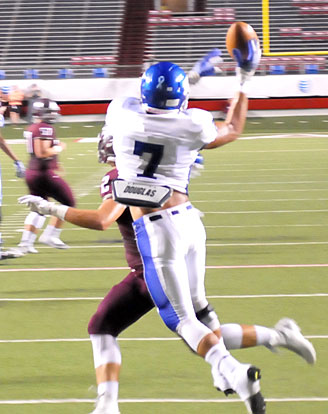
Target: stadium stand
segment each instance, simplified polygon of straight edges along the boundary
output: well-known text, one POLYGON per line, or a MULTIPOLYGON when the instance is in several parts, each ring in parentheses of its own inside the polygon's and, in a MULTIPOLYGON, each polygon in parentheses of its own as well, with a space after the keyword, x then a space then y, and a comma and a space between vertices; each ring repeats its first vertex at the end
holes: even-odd
MULTIPOLYGON (((38 69, 40 78, 57 77, 59 69, 69 68, 73 57, 88 55, 116 55, 119 42, 122 17, 124 6, 124 0, 72 0, 68 1, 64 0, 2 0, 0 14, 0 31, 3 41, 1 46, 0 61, 0 68, 6 71, 7 77, 21 77, 25 69, 38 69)), ((92 70, 84 65, 78 69, 79 76, 92 76, 92 70)), ((90 67, 94 67, 94 63, 90 61, 90 67)))
POLYGON ((0 32, 2 40, 0 48, 0 69, 7 79, 23 78, 27 70, 35 70, 40 78, 56 78, 62 69, 71 69, 74 73, 74 77, 94 77, 94 68, 103 68, 107 77, 132 77, 139 76, 143 69, 146 61, 171 60, 181 65, 184 69, 189 70, 197 59, 216 46, 222 50, 224 61, 222 75, 230 74, 234 70, 234 65, 225 48, 225 34, 230 24, 236 20, 243 20, 251 24, 258 33, 261 44, 266 44, 260 68, 261 74, 269 73, 270 67, 276 65, 284 67, 285 73, 305 73, 307 65, 316 65, 320 74, 328 71, 326 60, 328 53, 328 0, 277 0, 268 2, 268 22, 264 21, 263 3, 259 0, 250 1, 234 0, 200 0, 193 2, 199 6, 195 10, 181 13, 165 10, 154 10, 154 5, 161 2, 150 0, 139 2, 127 0, 2 0, 0 12, 0 32), (266 28, 266 24, 270 35, 265 39, 266 28))

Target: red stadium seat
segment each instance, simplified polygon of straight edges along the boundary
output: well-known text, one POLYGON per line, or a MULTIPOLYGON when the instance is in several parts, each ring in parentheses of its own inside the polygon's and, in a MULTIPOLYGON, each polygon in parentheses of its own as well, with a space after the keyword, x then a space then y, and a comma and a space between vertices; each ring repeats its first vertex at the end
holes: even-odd
POLYGON ((235 21, 235 8, 217 8, 213 10, 213 15, 207 16, 193 16, 195 15, 178 16, 172 15, 171 10, 159 11, 150 10, 149 13, 148 22, 150 26, 191 26, 200 25, 205 26, 223 24, 230 24, 235 21))
POLYGON ((302 28, 300 27, 286 27, 278 29, 281 36, 294 37, 300 37, 302 33, 302 28))
POLYGON ((321 40, 323 41, 328 39, 328 31, 306 31, 302 32, 302 39, 307 40, 316 40, 320 41, 321 40))
POLYGON ((328 4, 328 0, 292 0, 292 6, 298 7, 311 6, 327 6, 328 4))
POLYGON ((106 55, 98 55, 100 56, 94 55, 96 56, 77 56, 71 57, 70 65, 108 65, 115 64, 116 60, 114 56, 106 55))
POLYGON ((299 7, 299 10, 301 14, 328 14, 328 5, 326 6, 309 6, 299 7))

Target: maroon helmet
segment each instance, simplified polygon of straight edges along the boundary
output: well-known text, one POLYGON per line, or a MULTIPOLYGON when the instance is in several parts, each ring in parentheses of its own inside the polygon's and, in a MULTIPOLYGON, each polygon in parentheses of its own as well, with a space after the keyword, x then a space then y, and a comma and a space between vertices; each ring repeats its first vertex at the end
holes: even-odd
POLYGON ((60 108, 56 102, 48 99, 47 98, 43 98, 37 100, 33 102, 32 111, 32 116, 38 118, 39 118, 44 122, 49 123, 53 123, 57 121, 60 112, 60 108))
POLYGON ((98 142, 98 159, 99 163, 106 163, 115 162, 115 154, 113 150, 113 136, 106 131, 106 127, 104 127, 101 132, 98 136, 99 141, 98 142))

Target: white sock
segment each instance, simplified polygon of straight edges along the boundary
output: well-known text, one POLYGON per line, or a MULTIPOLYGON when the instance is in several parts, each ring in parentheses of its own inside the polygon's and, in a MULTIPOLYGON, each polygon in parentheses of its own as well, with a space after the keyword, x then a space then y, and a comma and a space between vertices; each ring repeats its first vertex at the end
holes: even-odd
POLYGON ((43 232, 42 236, 49 237, 51 237, 53 234, 53 232, 55 228, 53 225, 47 225, 47 226, 43 232))
POLYGON ((59 228, 54 227, 54 229, 51 235, 53 237, 60 238, 60 235, 62 230, 63 229, 59 228))
POLYGON ((97 388, 98 394, 99 395, 101 395, 105 393, 107 394, 107 396, 114 400, 117 400, 118 398, 119 383, 116 381, 107 381, 99 384, 98 385, 98 390, 97 388))
POLYGON ((37 234, 32 232, 31 231, 30 239, 29 237, 28 244, 31 246, 33 246, 35 241, 37 237, 37 234))
POLYGON ((211 371, 214 382, 215 387, 222 391, 232 388, 233 374, 232 374, 236 367, 241 364, 226 350, 222 337, 219 343, 211 348, 207 353, 205 357, 206 362, 210 363, 212 367, 211 371))
POLYGON ((266 346, 270 345, 271 339, 277 336, 278 335, 276 331, 274 329, 266 327, 255 325, 254 326, 256 331, 257 341, 257 345, 262 345, 266 346))
POLYGON ((212 367, 217 365, 222 358, 226 357, 229 353, 225 346, 223 339, 221 338, 219 341, 219 343, 215 345, 211 348, 209 350, 206 354, 205 357, 205 361, 209 363, 212 367))
POLYGON ((21 243, 26 244, 30 244, 29 243, 30 238, 34 233, 28 230, 23 230, 23 232, 21 240, 20 244, 21 243))
POLYGON ((98 386, 98 396, 104 395, 105 400, 103 403, 105 404, 106 408, 106 412, 117 413, 119 413, 118 400, 118 393, 119 383, 116 381, 105 381, 107 382, 100 383, 98 386))

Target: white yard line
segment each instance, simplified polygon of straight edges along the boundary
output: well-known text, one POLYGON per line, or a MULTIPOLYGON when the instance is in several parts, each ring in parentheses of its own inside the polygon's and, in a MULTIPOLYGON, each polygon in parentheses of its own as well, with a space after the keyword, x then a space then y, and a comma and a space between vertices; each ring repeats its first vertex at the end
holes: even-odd
MULTIPOLYGON (((120 399, 117 401, 121 404, 130 403, 200 403, 205 404, 209 403, 242 404, 242 401, 235 399, 177 399, 165 399, 143 398, 141 399, 120 399)), ((13 405, 36 404, 58 404, 81 403, 94 403, 96 399, 80 399, 69 398, 65 399, 47 399, 15 400, 0 400, 0 405, 13 405)), ((328 397, 298 397, 294 398, 265 398, 266 402, 275 403, 302 402, 328 402, 328 397)))
MULTIPOLYGON (((0 340, 0 344, 15 343, 19 344, 24 343, 46 343, 79 342, 90 342, 90 338, 52 338, 50 339, 13 339, 5 340, 7 339, 0 340)), ((154 342, 161 341, 181 341, 182 339, 178 337, 145 337, 141 338, 135 337, 137 338, 118 338, 119 341, 125 341, 142 342, 147 341, 145 342, 156 341, 154 342)), ((305 338, 312 339, 328 339, 328 335, 316 335, 306 336, 305 334, 305 338)))
MULTIPOLYGON (((323 192, 328 191, 328 187, 326 188, 318 188, 290 189, 242 189, 238 189, 238 193, 254 193, 261 192, 259 193, 272 192, 290 192, 288 193, 297 192, 303 192, 318 191, 323 192)), ((236 194, 236 190, 232 189, 233 190, 225 190, 227 189, 221 190, 210 189, 208 190, 194 190, 193 188, 192 193, 206 193, 210 194, 217 193, 232 193, 236 194)))
MULTIPOLYGON (((47 267, 35 268, 31 267, 27 268, 14 268, 0 269, 0 273, 39 272, 46 272, 69 271, 88 272, 92 271, 111 270, 130 270, 130 268, 126 266, 117 266, 115 267, 47 267)), ((210 266, 206 266, 206 269, 266 269, 289 268, 328 267, 328 263, 312 263, 300 264, 273 264, 239 265, 228 265, 210 266)))
MULTIPOLYGON (((273 298, 301 298, 308 297, 312 298, 321 297, 328 297, 328 293, 314 293, 310 294, 304 293, 297 294, 278 294, 240 295, 211 295, 206 298, 213 299, 244 299, 273 298)), ((51 301, 89 301, 102 300, 104 297, 49 297, 45 298, 44 297, 40 298, 0 298, 0 302, 28 302, 51 301)))
MULTIPOLYGON (((250 243, 207 243, 205 247, 239 247, 243 246, 250 247, 273 246, 296 246, 301 245, 299 246, 306 245, 304 246, 311 245, 327 245, 328 241, 314 241, 312 242, 272 242, 250 243)), ((96 245, 70 245, 69 250, 77 249, 121 249, 125 247, 119 240, 119 244, 112 244, 112 241, 108 240, 109 241, 104 243, 100 242, 96 242, 95 241, 96 245)), ((38 249, 53 249, 53 247, 47 246, 38 246, 38 249)), ((0 272, 2 271, 0 268, 0 272)), ((61 268, 58 269, 62 270, 61 268)))
MULTIPOLYGON (((130 270, 130 267, 120 267, 64 267, 42 268, 12 268, 0 269, 0 273, 23 272, 38 272, 61 271, 89 271, 126 270, 130 270)), ((206 266, 206 269, 241 269, 264 268, 305 268, 328 267, 328 263, 314 263, 312 264, 267 264, 245 265, 226 265, 206 266)))
POLYGON ((298 210, 294 209, 296 210, 256 210, 236 211, 202 211, 203 214, 265 214, 270 213, 274 214, 289 213, 319 213, 328 212, 328 209, 308 209, 298 210))
MULTIPOLYGON (((193 187, 200 186, 206 186, 235 185, 240 185, 244 186, 249 185, 256 185, 258 186, 263 185, 284 184, 282 185, 293 184, 291 185, 298 184, 303 184, 326 183, 328 182, 325 179, 321 180, 305 180, 301 181, 297 180, 298 181, 258 181, 252 182, 248 181, 236 182, 231 181, 227 182, 222 182, 218 181, 212 182, 193 182, 192 185, 193 187)), ((219 191, 220 193, 220 190, 216 190, 219 191)))

